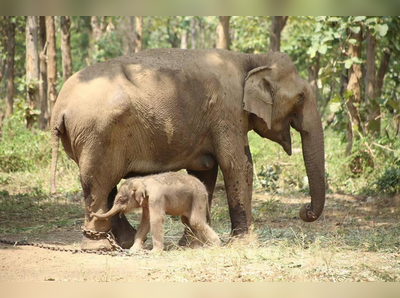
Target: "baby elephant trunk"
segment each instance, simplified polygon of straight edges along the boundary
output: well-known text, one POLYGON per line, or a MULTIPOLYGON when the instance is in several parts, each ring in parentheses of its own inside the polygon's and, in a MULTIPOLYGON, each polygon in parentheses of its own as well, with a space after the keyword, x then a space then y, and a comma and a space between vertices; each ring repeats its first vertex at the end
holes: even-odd
POLYGON ((106 213, 102 214, 96 213, 92 213, 91 215, 100 219, 106 219, 106 220, 110 218, 121 211, 119 207, 117 207, 114 205, 111 210, 110 210, 106 213))

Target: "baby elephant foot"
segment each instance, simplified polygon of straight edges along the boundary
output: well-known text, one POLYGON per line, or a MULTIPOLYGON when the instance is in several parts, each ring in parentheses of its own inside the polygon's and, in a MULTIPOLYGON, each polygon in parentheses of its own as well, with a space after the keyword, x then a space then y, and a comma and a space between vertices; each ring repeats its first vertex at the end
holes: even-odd
POLYGON ((164 249, 163 246, 153 246, 152 251, 151 249, 151 253, 159 253, 163 252, 164 249))
POLYGON ((180 246, 192 248, 199 248, 203 246, 203 243, 194 235, 192 231, 186 229, 181 239, 179 240, 178 245, 180 246))
POLYGON ((132 251, 139 251, 143 249, 143 243, 140 242, 142 241, 136 241, 132 247, 129 249, 132 251))

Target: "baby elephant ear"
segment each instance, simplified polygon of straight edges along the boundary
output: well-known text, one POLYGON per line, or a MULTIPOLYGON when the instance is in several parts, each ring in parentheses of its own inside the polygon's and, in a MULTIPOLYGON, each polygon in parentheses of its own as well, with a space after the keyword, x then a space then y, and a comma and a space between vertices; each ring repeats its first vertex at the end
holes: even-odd
POLYGON ((142 206, 145 199, 146 194, 145 191, 144 187, 141 186, 137 189, 132 191, 135 199, 138 203, 141 207, 142 206))
POLYGON ((244 92, 243 105, 243 109, 248 112, 252 113, 263 119, 267 125, 268 129, 271 129, 271 124, 273 101, 273 96, 271 87, 270 82, 268 79, 268 75, 271 70, 268 66, 264 66, 253 69, 249 72, 245 80, 244 92))

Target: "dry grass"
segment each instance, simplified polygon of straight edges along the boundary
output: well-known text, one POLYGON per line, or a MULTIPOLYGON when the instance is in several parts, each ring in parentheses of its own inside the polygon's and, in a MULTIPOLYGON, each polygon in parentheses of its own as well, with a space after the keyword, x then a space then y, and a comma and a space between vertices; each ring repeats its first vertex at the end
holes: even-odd
MULTIPOLYGON (((184 230, 179 218, 168 217, 165 224, 166 251, 160 254, 139 253, 130 257, 79 255, 41 250, 37 248, 11 248, 0 246, 2 267, 7 274, 0 274, 0 281, 76 280, 81 281, 400 281, 400 197, 360 196, 341 194, 328 194, 324 214, 317 222, 309 224, 301 221, 297 215, 301 205, 310 199, 302 193, 301 181, 304 174, 301 170, 294 172, 295 164, 301 163, 301 155, 295 153, 293 165, 282 163, 279 152, 276 162, 284 171, 276 183, 280 193, 266 192, 266 188, 259 187, 263 180, 268 178, 269 173, 255 181, 252 208, 253 223, 251 232, 246 238, 229 241, 230 222, 225 194, 222 183, 218 182, 212 208, 213 227, 223 241, 223 246, 198 249, 187 249, 176 246, 184 230), (294 185, 291 193, 285 188, 294 185)), ((76 167, 62 152, 57 177, 59 195, 49 196, 49 165, 30 170, 10 173, 0 172, 0 238, 32 241, 78 248, 81 237, 80 227, 83 223, 83 203, 76 167)), ((258 147, 253 143, 256 166, 259 170, 266 157, 261 156, 263 145, 258 147)), ((127 216, 134 226, 138 225, 140 216, 138 212, 127 216)), ((151 249, 150 234, 146 246, 151 249)))
MULTIPOLYGON (((213 226, 223 241, 223 247, 211 247, 200 249, 186 249, 176 245, 184 230, 179 218, 168 217, 165 224, 166 251, 159 254, 139 253, 129 257, 96 256, 96 262, 90 261, 94 256, 80 256, 82 264, 86 264, 78 275, 71 269, 71 276, 64 272, 63 280, 100 281, 240 281, 400 281, 400 226, 399 222, 400 212, 399 204, 400 198, 369 198, 341 195, 328 195, 326 209, 322 218, 315 223, 307 224, 298 219, 297 214, 300 206, 309 199, 302 195, 273 195, 259 191, 254 192, 253 213, 254 220, 251 233, 243 239, 229 240, 230 225, 226 200, 222 189, 218 189, 212 210, 213 226)), ((14 195, 12 205, 4 195, 0 205, 2 224, 2 237, 49 243, 61 243, 75 247, 79 246, 80 236, 79 227, 82 223, 82 202, 76 198, 44 198, 40 200, 14 195), (71 221, 62 221, 68 215, 71 221), (18 202, 23 205, 18 209, 18 202)), ((63 257, 63 266, 70 261, 70 266, 75 266, 77 256, 58 252, 57 258, 63 257)), ((128 215, 132 225, 137 226, 140 216, 138 212, 128 215)), ((151 249, 151 236, 147 242, 147 248, 151 249)), ((43 255, 48 256, 48 252, 44 250, 43 255)), ((20 258, 23 251, 18 252, 20 258)))

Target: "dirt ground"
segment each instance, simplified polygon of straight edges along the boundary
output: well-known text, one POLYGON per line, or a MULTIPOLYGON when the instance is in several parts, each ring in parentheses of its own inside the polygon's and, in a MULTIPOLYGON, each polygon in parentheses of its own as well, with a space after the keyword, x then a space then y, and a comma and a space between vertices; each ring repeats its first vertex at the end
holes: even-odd
MULTIPOLYGON (((304 197, 293 197, 279 198, 279 203, 270 197, 266 201, 264 195, 256 194, 254 202, 254 232, 247 239, 227 244, 229 231, 229 226, 215 228, 225 244, 219 248, 183 249, 173 245, 179 240, 181 233, 180 227, 170 233, 176 223, 166 224, 166 240, 169 250, 159 254, 152 254, 147 251, 134 254, 130 256, 112 255, 100 255, 54 251, 30 246, 16 246, 0 244, 0 282, 17 281, 208 281, 400 281, 400 269, 399 198, 386 199, 357 197, 342 195, 329 195, 324 215, 317 223, 309 224, 303 223, 296 216, 300 205, 308 200, 304 197)), ((29 236, 16 234, 3 237, 14 241, 24 239, 28 241, 72 249, 78 249, 81 237, 80 221, 73 225, 56 227, 46 232, 32 232, 29 236)), ((226 210, 226 205, 222 203, 213 207, 214 218, 218 221, 219 210, 226 210)))

